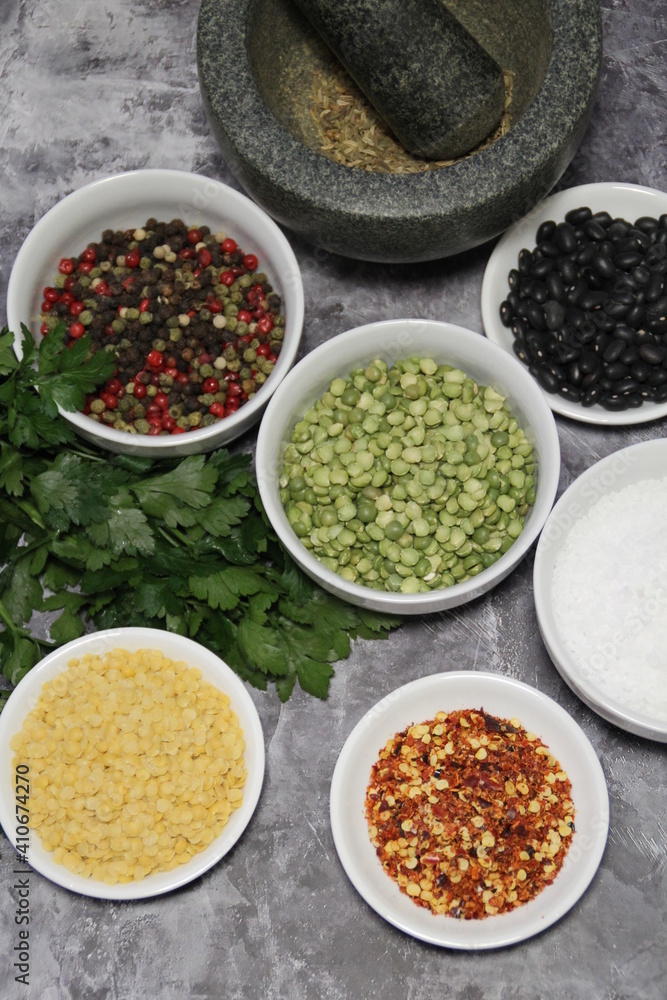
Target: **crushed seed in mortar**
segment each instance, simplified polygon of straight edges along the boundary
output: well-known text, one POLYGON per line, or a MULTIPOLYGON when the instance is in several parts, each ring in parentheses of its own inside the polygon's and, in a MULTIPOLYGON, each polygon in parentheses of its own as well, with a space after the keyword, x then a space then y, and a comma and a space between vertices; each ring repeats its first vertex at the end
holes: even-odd
MULTIPOLYGON (((349 167, 355 167, 371 172, 394 173, 417 173, 451 165, 459 160, 454 159, 438 161, 422 160, 406 151, 393 136, 382 119, 341 66, 326 72, 318 68, 313 71, 310 113, 315 123, 322 153, 336 162, 349 167)), ((506 90, 505 109, 496 130, 466 157, 483 150, 509 131, 511 124, 511 105, 514 73, 507 70, 504 74, 506 90)))
POLYGON ((555 562, 552 586, 552 602, 557 626, 565 645, 579 665, 582 676, 600 688, 610 698, 627 708, 667 721, 667 535, 664 529, 667 510, 667 476, 645 480, 600 497, 586 515, 577 520, 568 532, 555 562))
POLYGON ((415 903, 435 914, 464 919, 480 919, 512 910, 535 897, 555 879, 562 866, 574 829, 574 808, 571 798, 571 782, 554 756, 535 734, 524 730, 518 719, 505 720, 489 715, 483 709, 437 712, 434 719, 409 727, 388 740, 372 768, 365 805, 370 837, 384 870, 415 903))
POLYGON ((166 223, 149 218, 143 227, 122 231, 104 230, 99 242, 89 244, 78 256, 62 258, 53 285, 43 289, 41 334, 46 335, 62 320, 67 326, 66 344, 89 333, 93 350, 113 350, 118 366, 116 373, 97 394, 89 396, 83 412, 92 419, 124 432, 154 435, 178 434, 204 427, 233 414, 258 391, 274 369, 283 342, 285 319, 281 312, 281 298, 273 290, 254 253, 246 253, 224 231, 212 234, 208 226, 187 226, 179 219, 166 223))

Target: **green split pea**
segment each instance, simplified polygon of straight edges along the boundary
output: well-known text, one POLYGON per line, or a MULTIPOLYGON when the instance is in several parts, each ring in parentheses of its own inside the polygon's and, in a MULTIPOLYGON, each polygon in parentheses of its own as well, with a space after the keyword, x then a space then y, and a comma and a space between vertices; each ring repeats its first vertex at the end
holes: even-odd
POLYGON ((497 561, 521 533, 528 512, 535 499, 535 471, 532 446, 496 389, 481 386, 460 370, 427 358, 408 358, 389 367, 381 359, 352 371, 347 378, 337 378, 296 425, 286 450, 280 482, 281 498, 289 522, 304 546, 327 567, 345 579, 374 589, 405 593, 425 592, 468 580, 497 561))

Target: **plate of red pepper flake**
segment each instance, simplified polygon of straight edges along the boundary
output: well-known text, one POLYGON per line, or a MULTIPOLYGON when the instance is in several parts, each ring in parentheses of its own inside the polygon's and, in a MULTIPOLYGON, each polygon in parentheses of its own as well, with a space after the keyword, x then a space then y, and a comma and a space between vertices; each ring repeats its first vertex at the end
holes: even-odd
POLYGON ((408 934, 437 945, 465 949, 482 949, 512 944, 538 933, 558 920, 578 901, 595 874, 605 848, 609 818, 607 784, 595 751, 573 719, 551 699, 521 682, 489 673, 457 672, 422 678, 387 696, 358 723, 342 749, 331 784, 331 821, 337 851, 348 876, 365 900, 383 917, 408 934))

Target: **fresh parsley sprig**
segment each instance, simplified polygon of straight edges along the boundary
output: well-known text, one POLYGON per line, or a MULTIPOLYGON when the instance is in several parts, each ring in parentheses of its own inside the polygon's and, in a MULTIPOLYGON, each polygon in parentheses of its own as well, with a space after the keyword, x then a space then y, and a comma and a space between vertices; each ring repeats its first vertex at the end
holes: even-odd
POLYGON ((79 410, 90 392, 113 373, 114 361, 102 351, 92 355, 84 337, 69 350, 63 348, 64 330, 53 330, 38 347, 25 326, 21 361, 12 351, 13 335, 4 329, 0 334, 0 648, 0 667, 5 678, 13 685, 49 650, 90 630, 128 625, 161 628, 192 637, 222 657, 241 677, 262 690, 272 683, 284 702, 297 684, 320 699, 327 696, 333 663, 348 656, 354 638, 384 638, 399 619, 353 607, 326 593, 303 574, 279 543, 262 510, 249 455, 231 455, 224 449, 209 454, 162 461, 103 453, 79 441, 56 409, 79 410), (56 612, 47 641, 36 637, 29 626, 35 612, 56 612))

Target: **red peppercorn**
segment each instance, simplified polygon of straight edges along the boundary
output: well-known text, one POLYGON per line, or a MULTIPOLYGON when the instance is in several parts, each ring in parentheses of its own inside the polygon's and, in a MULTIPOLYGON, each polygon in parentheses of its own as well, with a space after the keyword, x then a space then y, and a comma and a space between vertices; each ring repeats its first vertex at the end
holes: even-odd
POLYGON ((43 291, 43 296, 46 301, 54 303, 60 300, 60 294, 58 290, 52 287, 46 287, 43 291))
POLYGON ((52 311, 54 303, 49 301, 45 300, 41 304, 41 312, 46 313, 52 311))
POLYGON ((162 410, 166 409, 169 405, 167 395, 162 392, 158 392, 154 397, 154 403, 162 410))
POLYGON ((70 315, 75 316, 79 316, 86 308, 84 303, 80 301, 74 301, 70 303, 69 309, 70 315))
POLYGON ((87 275, 92 271, 94 264, 90 262, 83 261, 78 264, 78 271, 82 274, 87 275))
POLYGON ((177 258, 184 260, 191 260, 195 258, 195 250, 191 247, 185 247, 178 251, 177 258))
POLYGON ((46 323, 42 323, 40 327, 40 332, 42 336, 46 336, 49 332, 49 328, 47 324, 46 323))
POLYGON ((75 265, 73 260, 69 258, 62 258, 59 264, 58 270, 62 274, 67 275, 71 274, 74 270, 75 265))
POLYGON ((237 244, 234 240, 230 238, 226 238, 221 245, 222 252, 231 254, 237 250, 237 244))
POLYGON ((256 354, 261 357, 268 357, 271 352, 271 350, 268 344, 260 344, 256 349, 256 354))
POLYGON ((100 397, 104 403, 107 408, 112 410, 116 408, 118 404, 118 400, 116 396, 111 393, 101 393, 100 397))
POLYGON ((220 282, 227 287, 231 286, 234 282, 235 278, 231 270, 227 270, 220 274, 220 282))
POLYGON ((165 365, 163 370, 164 374, 169 376, 172 378, 176 378, 178 374, 178 369, 174 367, 165 365))
POLYGON ((64 291, 70 291, 74 284, 76 279, 73 275, 67 277, 64 282, 64 291))
POLYGON ((105 327, 105 334, 110 337, 115 335, 115 332, 112 325, 108 323, 105 327))
POLYGON ((78 339, 84 335, 85 329, 82 323, 76 321, 71 324, 69 328, 69 334, 71 338, 78 339))
POLYGON ((89 247, 82 252, 81 256, 81 260, 85 262, 95 262, 97 258, 97 254, 95 248, 89 247))
POLYGON ((258 331, 263 334, 268 334, 273 328, 273 321, 270 316, 266 316, 258 319, 257 324, 258 331))
POLYGON ((136 381, 133 384, 133 392, 134 398, 138 399, 142 399, 146 396, 147 390, 146 386, 140 382, 136 381))
POLYGON ((240 322, 250 323, 252 319, 251 313, 243 309, 238 312, 237 316, 237 320, 240 322))
POLYGON ((205 247, 201 247, 197 252, 197 259, 200 266, 204 268, 208 267, 211 263, 211 252, 205 247))
POLYGON ((176 424, 170 433, 173 435, 176 434, 181 434, 186 432, 185 429, 177 425, 176 424))
POLYGON ((188 374, 184 372, 179 372, 175 377, 177 382, 182 385, 188 384, 190 380, 188 374))
POLYGON ((139 306, 139 312, 141 313, 149 311, 151 302, 149 298, 144 298, 141 302, 139 306))
POLYGON ((156 387, 160 387, 160 374, 158 373, 162 371, 162 365, 159 370, 152 373, 149 378, 149 384, 156 387))
POLYGON ((126 278, 123 282, 122 286, 124 291, 130 291, 133 287, 136 281, 136 278, 132 276, 126 278))
POLYGON ((63 292, 60 297, 60 301, 65 305, 70 305, 74 300, 74 296, 69 292, 63 292))
POLYGON ((125 265, 129 268, 135 268, 139 266, 140 262, 140 255, 138 251, 134 250, 129 250, 125 255, 125 265))
POLYGON ((243 264, 244 268, 248 271, 253 272, 257 269, 258 263, 258 258, 253 254, 246 254, 243 259, 243 264))
POLYGON ((159 422, 161 419, 161 410, 159 406, 153 401, 147 406, 146 411, 146 418, 150 421, 148 422, 155 420, 156 417, 159 422))
POLYGON ((157 368, 161 366, 163 362, 163 355, 161 351, 155 350, 151 350, 147 356, 147 361, 150 366, 154 368, 157 368))
POLYGON ((220 402, 213 402, 209 407, 209 412, 213 415, 220 418, 224 417, 225 411, 225 405, 220 402))
POLYGON ((147 433, 150 436, 156 436, 161 434, 162 429, 160 423, 156 424, 151 424, 147 433))
POLYGON ((171 417, 167 413, 162 418, 161 423, 162 429, 171 432, 176 425, 176 421, 171 417))
POLYGON ((243 275, 244 271, 243 267, 235 266, 231 268, 232 273, 235 277, 239 277, 243 275))
POLYGON ((239 396, 242 392, 242 388, 238 383, 230 382, 227 390, 228 396, 239 396))
POLYGON ((207 304, 208 308, 211 313, 217 314, 221 312, 223 308, 222 303, 218 299, 212 298, 207 304))
POLYGON ((122 382, 116 378, 111 378, 106 384, 106 390, 114 395, 118 396, 124 388, 122 382))
POLYGON ((210 364, 214 358, 208 353, 204 352, 199 355, 198 360, 200 365, 210 364))
POLYGON ((188 242, 194 245, 202 241, 203 235, 199 228, 193 228, 188 231, 187 238, 188 242))
POLYGON ((202 386, 204 393, 214 393, 218 392, 220 387, 219 382, 216 378, 210 377, 205 379, 202 386))

